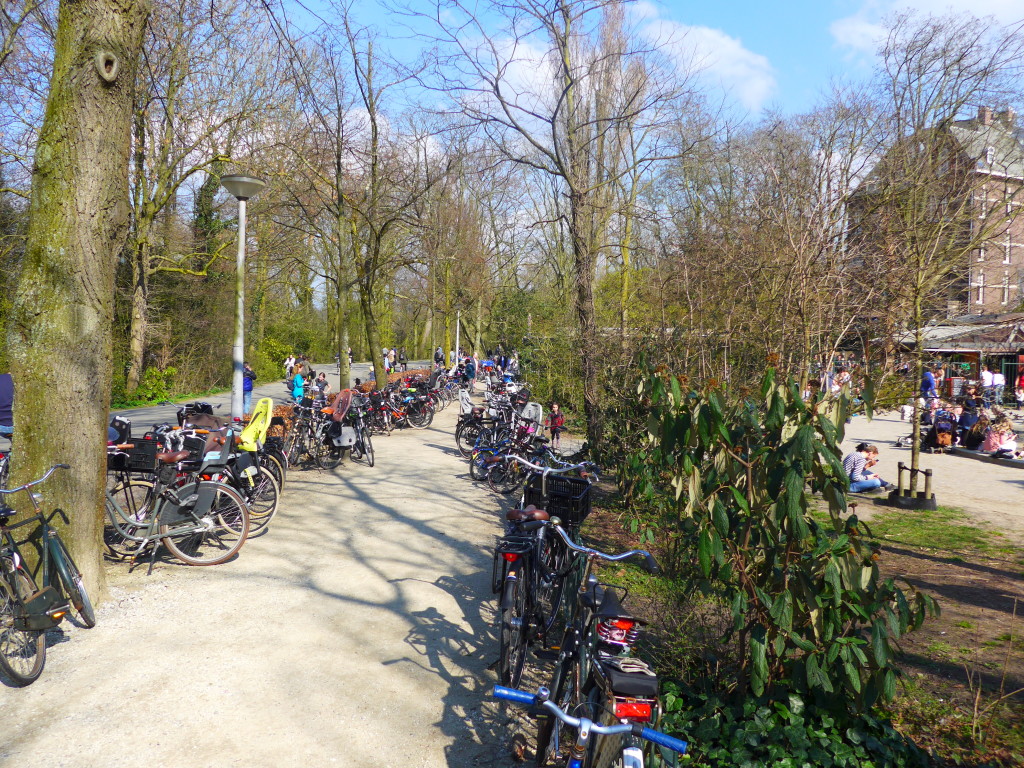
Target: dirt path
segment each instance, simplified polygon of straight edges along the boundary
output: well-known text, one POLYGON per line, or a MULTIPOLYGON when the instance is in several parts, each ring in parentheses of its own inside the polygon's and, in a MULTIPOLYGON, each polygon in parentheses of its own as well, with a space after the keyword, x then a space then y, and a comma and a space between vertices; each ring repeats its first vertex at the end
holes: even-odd
POLYGON ((467 463, 456 454, 451 435, 457 409, 449 408, 425 431, 409 430, 376 440, 377 467, 346 463, 334 472, 292 472, 279 515, 267 535, 249 541, 234 562, 210 568, 190 568, 166 559, 151 576, 116 565, 109 569, 113 598, 99 608, 97 628, 54 633, 43 677, 26 690, 0 686, 0 766, 301 766, 356 765, 451 767, 512 764, 498 745, 507 738, 505 719, 487 700, 497 646, 491 634, 490 551, 498 526, 498 499, 465 477, 467 463))

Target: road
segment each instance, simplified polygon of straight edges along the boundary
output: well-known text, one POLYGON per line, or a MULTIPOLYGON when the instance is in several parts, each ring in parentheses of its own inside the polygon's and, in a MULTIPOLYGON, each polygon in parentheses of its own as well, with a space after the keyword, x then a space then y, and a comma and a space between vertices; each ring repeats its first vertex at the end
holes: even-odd
MULTIPOLYGON (((155 765, 211 767, 228 766, 510 766, 508 715, 502 706, 487 702, 497 644, 492 632, 491 552, 503 501, 469 480, 452 438, 457 409, 448 408, 429 430, 400 432, 376 440, 377 467, 346 463, 333 472, 291 472, 281 508, 267 535, 249 540, 235 561, 209 568, 192 568, 162 559, 152 575, 114 563, 107 568, 112 598, 98 608, 98 627, 51 632, 47 666, 40 680, 25 690, 0 686, 0 765, 92 767, 155 765)), ((172 408, 131 411, 137 427, 174 416, 172 408)))

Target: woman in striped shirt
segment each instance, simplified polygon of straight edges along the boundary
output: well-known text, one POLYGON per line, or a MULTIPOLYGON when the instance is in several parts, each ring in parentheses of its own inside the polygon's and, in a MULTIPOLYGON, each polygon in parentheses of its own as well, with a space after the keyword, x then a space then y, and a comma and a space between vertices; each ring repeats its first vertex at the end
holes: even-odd
POLYGON ((850 483, 850 492, 858 493, 879 488, 886 490, 895 487, 874 473, 867 470, 878 461, 878 449, 875 445, 860 443, 853 452, 843 458, 843 467, 848 476, 850 483))

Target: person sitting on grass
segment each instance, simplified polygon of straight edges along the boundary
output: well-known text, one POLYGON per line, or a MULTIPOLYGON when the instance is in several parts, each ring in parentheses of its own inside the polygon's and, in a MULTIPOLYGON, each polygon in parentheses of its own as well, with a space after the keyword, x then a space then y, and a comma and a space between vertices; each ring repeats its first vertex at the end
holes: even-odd
POLYGON ((878 462, 878 449, 875 445, 864 443, 859 443, 853 452, 843 458, 843 467, 850 482, 850 493, 860 493, 878 488, 889 490, 895 487, 876 474, 868 470, 878 462))
POLYGON ((985 434, 981 450, 995 454, 1010 456, 1017 452, 1017 441, 1011 420, 1005 416, 999 418, 990 426, 985 434))

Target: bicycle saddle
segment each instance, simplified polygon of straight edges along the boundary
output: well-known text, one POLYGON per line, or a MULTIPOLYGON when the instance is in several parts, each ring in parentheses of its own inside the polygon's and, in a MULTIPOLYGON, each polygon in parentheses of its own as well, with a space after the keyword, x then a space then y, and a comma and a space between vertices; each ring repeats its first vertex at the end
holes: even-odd
POLYGON ((175 464, 189 458, 191 454, 186 449, 181 451, 173 452, 162 452, 156 454, 156 458, 160 463, 167 464, 175 464))
POLYGON ((548 520, 550 516, 545 510, 537 509, 534 505, 530 505, 522 509, 512 509, 506 515, 506 519, 511 522, 528 522, 526 521, 548 520))
POLYGON ((647 624, 646 620, 637 617, 628 612, 622 605, 619 597, 615 590, 606 588, 601 596, 600 603, 595 615, 598 620, 607 619, 623 619, 640 624, 647 624))

